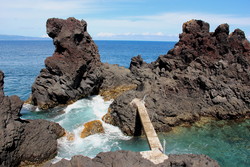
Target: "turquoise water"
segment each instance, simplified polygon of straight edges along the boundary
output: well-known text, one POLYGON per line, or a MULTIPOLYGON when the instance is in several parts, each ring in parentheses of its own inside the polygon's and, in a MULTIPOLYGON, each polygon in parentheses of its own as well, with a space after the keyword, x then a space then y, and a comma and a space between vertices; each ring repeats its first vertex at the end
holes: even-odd
MULTIPOLYGON (((83 129, 83 124, 93 120, 101 120, 102 116, 106 113, 111 102, 111 101, 105 103, 101 96, 93 96, 92 98, 80 100, 64 109, 53 112, 44 113, 38 112, 30 112, 24 109, 23 110, 23 118, 44 119, 57 122, 69 132, 74 134, 74 141, 68 141, 66 136, 59 140, 59 155, 52 161, 56 162, 62 158, 68 158, 80 154, 91 157, 95 157, 100 152, 120 150, 143 151, 150 150, 145 137, 130 137, 124 136, 118 128, 102 122, 105 130, 105 134, 98 134, 90 136, 84 139, 80 138, 80 134, 83 129)), ((229 121, 205 119, 205 121, 199 122, 190 127, 178 127, 166 134, 158 134, 162 144, 165 142, 165 146, 166 154, 184 154, 188 153, 199 154, 205 154, 218 161, 221 166, 228 167, 240 166, 245 167, 250 166, 250 120, 238 121, 229 121)), ((27 108, 30 106, 24 106, 27 108)))
POLYGON ((246 120, 241 122, 231 121, 218 121, 212 120, 203 125, 195 124, 194 126, 187 128, 183 127, 179 128, 177 132, 172 132, 164 135, 160 135, 161 138, 166 140, 167 145, 167 153, 189 153, 204 154, 208 155, 212 158, 217 160, 221 166, 228 167, 245 167, 250 166, 250 120, 246 120))
MULTIPOLYGON (((69 141, 66 136, 58 140, 59 144, 59 151, 58 155, 53 161, 57 161, 63 158, 69 158, 75 155, 80 154, 93 157, 100 152, 107 151, 123 150, 140 151, 144 151, 149 149, 145 137, 136 137, 132 138, 123 135, 117 127, 103 123, 105 133, 93 135, 83 139, 79 137, 83 128, 83 124, 92 120, 101 120, 101 118, 107 111, 108 107, 111 102, 104 102, 101 96, 94 96, 87 99, 80 100, 73 104, 67 107, 48 112, 29 112, 30 106, 24 106, 22 113, 24 119, 45 119, 59 123, 69 132, 74 135, 74 141, 69 141)), ((215 159, 219 162, 221 166, 228 167, 240 166, 241 167, 246 167, 250 166, 250 120, 246 120, 241 122, 229 121, 216 121, 212 120, 204 124, 196 124, 191 127, 180 127, 169 133, 165 134, 159 134, 161 141, 166 141, 166 153, 172 153, 176 154, 187 153, 193 153, 206 154, 215 159)), ((39 72, 44 66, 44 62, 45 58, 52 55, 54 48, 51 41, 0 41, 0 69, 5 72, 5 94, 10 95, 16 94, 24 100, 29 97, 31 86, 39 72)), ((175 45, 173 42, 154 42, 120 41, 96 41, 100 52, 102 61, 123 66, 128 67, 131 57, 141 54, 145 61, 150 62, 155 60, 160 54, 164 54, 175 45)))
MULTIPOLYGON (((166 134, 158 134, 163 145, 165 139, 165 149, 167 154, 184 154, 188 153, 201 154, 206 154, 212 158, 217 160, 222 167, 250 167, 250 120, 245 120, 240 122, 232 121, 219 121, 211 120, 204 124, 196 124, 191 127, 178 127, 173 131, 166 134)), ((149 149, 148 148, 145 137, 138 137, 125 142, 121 142, 121 149, 131 150, 138 151, 149 149), (125 145, 130 142, 133 142, 129 148, 125 145), (137 145, 141 146, 138 148, 133 147, 134 143, 137 145)))

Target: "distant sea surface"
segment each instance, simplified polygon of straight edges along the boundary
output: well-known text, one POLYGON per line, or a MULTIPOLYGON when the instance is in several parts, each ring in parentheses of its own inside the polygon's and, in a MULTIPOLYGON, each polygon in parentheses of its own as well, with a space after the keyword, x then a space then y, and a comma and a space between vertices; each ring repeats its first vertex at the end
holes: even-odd
MULTIPOLYGON (((99 152, 121 150, 144 151, 149 149, 145 137, 130 137, 124 136, 118 128, 108 124, 103 123, 106 134, 96 134, 83 139, 79 137, 81 131, 84 123, 92 120, 99 119, 106 113, 108 108, 112 101, 106 102, 99 96, 94 96, 90 98, 81 100, 69 106, 62 112, 33 112, 29 111, 29 106, 24 106, 22 110, 22 119, 45 119, 57 122, 69 132, 75 135, 74 141, 68 141, 66 137, 59 139, 59 151, 58 156, 52 161, 55 162, 63 158, 69 158, 75 155, 80 154, 91 157, 96 156, 99 152)), ((180 127, 169 133, 165 134, 159 134, 161 142, 165 144, 166 153, 178 154, 187 153, 205 154, 217 160, 222 167, 236 167, 234 166, 246 167, 250 167, 250 120, 237 121, 224 121, 206 120, 202 123, 198 123, 191 127, 180 127)), ((6 95, 18 95, 22 100, 26 100, 29 96, 31 92, 31 87, 36 77, 44 66, 44 62, 45 58, 52 55, 55 49, 52 41, 38 41, 0 41, 0 68, 5 74, 5 86, 4 90, 6 95)), ((102 62, 107 62, 111 64, 117 64, 121 66, 129 67, 130 59, 135 56, 141 55, 145 62, 150 62, 155 61, 159 55, 165 54, 174 47, 175 42, 159 42, 137 41, 95 41, 98 47, 102 62)))
MULTIPOLYGON (((52 56, 55 48, 51 40, 44 41, 40 40, 33 40, 35 41, 27 40, 19 40, 15 41, 11 40, 7 41, 0 40, 0 69, 4 71, 5 75, 5 91, 7 95, 18 95, 24 100, 28 98, 31 91, 31 86, 37 76, 42 68, 44 68, 44 61, 48 56, 52 56)), ((139 55, 143 57, 144 61, 148 62, 155 61, 160 54, 166 54, 169 49, 173 48, 175 42, 167 42, 129 41, 95 41, 98 46, 101 57, 101 62, 107 62, 111 64, 118 64, 121 66, 129 67, 130 61, 132 57, 139 55)))

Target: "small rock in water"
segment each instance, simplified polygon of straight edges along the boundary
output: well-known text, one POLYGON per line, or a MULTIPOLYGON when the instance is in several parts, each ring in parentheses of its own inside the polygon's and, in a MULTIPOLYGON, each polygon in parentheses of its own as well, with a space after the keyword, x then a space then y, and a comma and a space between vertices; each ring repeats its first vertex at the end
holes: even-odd
POLYGON ((68 132, 65 133, 65 134, 68 141, 72 141, 76 138, 75 137, 74 133, 68 132))
POLYGON ((98 133, 104 133, 104 129, 102 125, 102 122, 99 120, 93 120, 95 121, 88 122, 84 124, 84 128, 82 132, 81 133, 81 138, 85 138, 85 137, 98 133))

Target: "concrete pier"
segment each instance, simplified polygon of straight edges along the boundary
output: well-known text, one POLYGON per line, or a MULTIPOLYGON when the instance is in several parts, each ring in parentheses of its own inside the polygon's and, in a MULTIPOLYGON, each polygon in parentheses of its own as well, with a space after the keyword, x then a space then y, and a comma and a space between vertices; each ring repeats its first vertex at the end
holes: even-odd
POLYGON ((168 159, 168 156, 164 154, 163 153, 163 148, 153 126, 149 116, 146 108, 143 101, 137 98, 135 98, 130 104, 136 107, 137 107, 141 122, 151 151, 149 151, 141 152, 142 156, 147 159, 151 160, 153 163, 157 164, 161 163, 165 160, 168 159))

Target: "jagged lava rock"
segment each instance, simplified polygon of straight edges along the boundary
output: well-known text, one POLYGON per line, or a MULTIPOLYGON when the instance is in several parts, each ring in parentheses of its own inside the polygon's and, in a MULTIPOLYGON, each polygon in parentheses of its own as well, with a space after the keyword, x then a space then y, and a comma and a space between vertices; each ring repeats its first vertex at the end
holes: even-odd
POLYGON ((65 130, 57 123, 52 122, 44 120, 27 120, 27 124, 25 124, 25 128, 23 134, 22 134, 24 139, 19 149, 20 155, 22 155, 22 161, 26 164, 38 164, 43 162, 54 158, 57 154, 57 139, 61 137, 65 134, 65 130))
POLYGON ((17 147, 21 145, 22 137, 21 133, 24 131, 24 127, 22 123, 19 119, 19 112, 22 106, 22 101, 16 96, 12 96, 10 97, 4 96, 3 87, 4 83, 3 78, 4 80, 4 75, 2 71, 0 71, 0 111, 1 115, 0 120, 0 166, 15 166, 19 164, 21 160, 21 158, 19 155, 17 147))
POLYGON ((46 109, 54 107, 61 104, 66 104, 79 99, 93 94, 97 94, 98 92, 101 80, 100 73, 96 68, 100 65, 100 58, 97 47, 90 36, 87 31, 87 24, 84 20, 80 21, 74 18, 69 18, 65 20, 53 18, 47 20, 47 34, 51 37, 56 48, 53 56, 49 57, 45 60, 45 64, 46 68, 42 69, 39 76, 36 79, 32 87, 31 103, 36 106, 42 109, 46 109))
POLYGON ((245 37, 244 32, 239 29, 237 29, 229 35, 229 24, 223 24, 218 26, 214 32, 209 32, 209 24, 200 20, 192 20, 183 24, 183 31, 180 35, 180 41, 165 55, 159 56, 157 60, 149 64, 145 63, 140 56, 132 58, 130 69, 132 73, 131 78, 137 81, 137 89, 129 91, 118 97, 111 105, 108 113, 104 118, 105 121, 121 128, 124 133, 130 135, 140 135, 142 131, 140 120, 136 109, 129 105, 133 98, 145 98, 145 104, 152 122, 157 132, 165 132, 171 130, 171 127, 186 123, 191 124, 199 119, 203 116, 211 116, 220 119, 235 119, 250 115, 250 43, 245 37))
POLYGON ((132 74, 130 70, 124 67, 121 67, 117 65, 107 64, 109 63, 103 63, 100 68, 102 75, 102 83, 100 87, 99 95, 103 96, 104 100, 108 100, 115 99, 125 92, 136 88, 137 86, 136 80, 132 77, 132 74))
POLYGON ((54 164, 50 164, 48 163, 43 166, 46 167, 59 167, 63 166, 68 167, 109 167, 109 166, 116 167, 178 167, 214 167, 219 167, 218 163, 207 156, 203 155, 185 154, 187 155, 169 155, 169 159, 165 160, 163 163, 157 164, 157 165, 148 160, 143 158, 141 154, 139 152, 123 151, 117 151, 113 152, 99 153, 95 158, 91 159, 90 158, 79 155, 72 157, 71 160, 66 160, 64 159, 54 164))
POLYGON ((4 75, 0 70, 0 115, 1 113, 0 122, 0 166, 8 167, 17 166, 22 162, 33 164, 40 163, 50 159, 56 156, 57 152, 57 139, 64 134, 64 130, 59 124, 50 122, 45 120, 20 120, 20 111, 22 107, 23 103, 18 96, 4 96, 3 87, 4 83, 3 79, 4 75))

